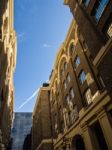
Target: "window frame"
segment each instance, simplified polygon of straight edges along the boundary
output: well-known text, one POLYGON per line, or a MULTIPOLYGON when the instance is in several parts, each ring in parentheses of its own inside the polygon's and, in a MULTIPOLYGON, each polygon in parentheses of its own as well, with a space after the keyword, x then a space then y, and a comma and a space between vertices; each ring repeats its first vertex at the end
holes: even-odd
POLYGON ((84 5, 87 7, 89 5, 90 1, 91 0, 83 0, 84 5))
POLYGON ((84 70, 81 70, 78 77, 80 85, 84 85, 83 84, 86 80, 86 74, 84 70), (82 76, 83 78, 82 79, 81 78, 81 75, 83 75, 85 76, 82 76), (83 79, 84 78, 84 80, 82 80, 83 79), (82 74, 83 73, 85 74, 82 74))
POLYGON ((85 93, 84 94, 84 95, 86 102, 87 106, 91 105, 92 103, 92 96, 91 89, 90 88, 86 89, 85 93))
POLYGON ((64 65, 64 70, 67 70, 67 62, 65 62, 64 65))
POLYGON ((74 63, 76 69, 80 64, 82 62, 80 61, 80 57, 77 55, 75 58, 74 63))
POLYGON ((73 87, 71 87, 69 91, 70 97, 70 99, 73 99, 75 97, 75 93, 73 87))
POLYGON ((70 46, 70 53, 73 54, 74 53, 76 49, 75 48, 75 44, 72 42, 70 46))
POLYGON ((98 23, 102 16, 102 15, 104 12, 109 2, 109 0, 106 0, 108 1, 104 3, 103 1, 105 0, 99 0, 97 1, 96 2, 92 11, 92 16, 96 19, 94 20, 98 23), (102 4, 103 3, 105 4, 102 4))
POLYGON ((70 83, 71 79, 71 77, 69 73, 68 73, 66 78, 67 78, 68 83, 70 83))
POLYGON ((67 84, 66 80, 64 80, 63 84, 65 91, 67 88, 67 84))

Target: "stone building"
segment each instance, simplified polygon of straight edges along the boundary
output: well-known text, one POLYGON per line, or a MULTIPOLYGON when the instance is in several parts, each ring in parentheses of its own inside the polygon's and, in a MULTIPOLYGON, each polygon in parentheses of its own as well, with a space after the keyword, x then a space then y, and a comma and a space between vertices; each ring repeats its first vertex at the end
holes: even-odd
POLYGON ((107 86, 104 81, 104 80, 96 66, 93 63, 90 53, 88 49, 87 43, 84 42, 84 39, 78 27, 77 23, 74 19, 72 22, 66 38, 59 51, 57 55, 53 71, 50 78, 50 98, 51 112, 53 133, 54 149, 57 150, 65 149, 69 150, 86 150, 84 149, 91 150, 112 150, 112 123, 112 105, 111 98, 108 92, 107 86))
MULTIPOLYGON (((50 103, 49 108, 50 106, 50 116, 46 114, 51 122, 51 138, 53 141, 53 149, 58 150, 99 150, 111 150, 112 148, 112 110, 111 93, 109 93, 108 86, 105 81, 100 71, 98 66, 94 64, 93 60, 95 56, 90 53, 92 52, 88 49, 88 45, 85 41, 79 29, 77 22, 73 20, 70 27, 66 38, 59 50, 56 58, 53 70, 50 77, 49 92, 49 96, 48 98, 50 103)), ((37 138, 42 139, 44 138, 41 135, 44 131, 39 127, 43 125, 39 123, 37 120, 37 125, 35 122, 35 126, 37 133, 35 131, 33 134, 35 140, 35 144, 37 144, 37 138)), ((39 98, 38 103, 35 107, 39 114, 43 109, 45 110, 43 106, 39 107, 39 98)), ((41 119, 45 121, 43 117, 38 115, 35 113, 34 121, 36 121, 35 117, 38 117, 38 120, 41 119)), ((45 96, 39 93, 41 103, 45 96)), ((105 72, 107 73, 107 78, 111 80, 109 72, 105 72)), ((46 124, 43 126, 46 127, 46 124)), ((36 147, 33 148, 36 150, 36 147)), ((90 42, 94 42, 94 40, 90 42)), ((107 68, 111 66, 107 66, 107 68)), ((105 68, 106 66, 101 69, 105 68)))
POLYGON ((35 107, 33 113, 33 118, 32 135, 32 150, 53 150, 53 142, 51 137, 52 133, 51 127, 50 114, 50 107, 49 98, 50 94, 49 96, 49 90, 50 92, 49 86, 48 84, 44 84, 43 87, 41 87, 38 95, 35 107))
POLYGON ((13 0, 0 0, 0 71, 1 69, 0 74, 0 150, 3 150, 7 148, 10 140, 11 127, 12 123, 13 116, 14 98, 14 91, 13 78, 13 74, 15 69, 16 63, 16 37, 13 24, 14 19, 13 18, 13 0))

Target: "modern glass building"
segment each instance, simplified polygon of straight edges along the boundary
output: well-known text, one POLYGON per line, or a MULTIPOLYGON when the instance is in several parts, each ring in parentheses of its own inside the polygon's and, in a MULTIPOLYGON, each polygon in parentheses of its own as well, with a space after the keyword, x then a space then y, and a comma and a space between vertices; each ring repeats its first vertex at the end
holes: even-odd
POLYGON ((15 117, 12 131, 12 140, 13 138, 12 150, 22 150, 23 148, 24 141, 27 135, 30 134, 32 125, 32 113, 15 113, 15 117))

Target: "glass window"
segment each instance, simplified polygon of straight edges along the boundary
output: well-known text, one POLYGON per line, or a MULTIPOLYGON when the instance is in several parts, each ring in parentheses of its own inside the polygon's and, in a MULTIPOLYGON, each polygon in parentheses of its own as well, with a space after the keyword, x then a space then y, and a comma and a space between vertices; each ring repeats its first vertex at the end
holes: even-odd
POLYGON ((100 19, 103 12, 109 1, 110 0, 97 0, 97 1, 93 10, 92 15, 95 17, 96 21, 100 21, 98 20, 100 19))
POLYGON ((69 73, 67 76, 67 81, 70 82, 71 80, 69 73))
POLYGON ((67 87, 67 84, 65 80, 64 82, 64 89, 68 88, 67 87))
POLYGON ((70 100, 70 98, 68 94, 66 97, 66 101, 69 102, 70 100))
POLYGON ((64 66, 64 70, 68 69, 67 68, 67 63, 65 61, 64 66))
POLYGON ((65 122, 68 128, 69 124, 69 118, 67 109, 65 107, 65 113, 64 111, 65 118, 65 122))
POLYGON ((78 67, 80 63, 80 58, 77 56, 75 60, 75 67, 78 67))
POLYGON ((64 70, 62 68, 61 73, 63 77, 64 75, 64 70))
POLYGON ((75 49, 75 46, 72 42, 70 49, 71 49, 71 53, 74 53, 75 49))
POLYGON ((80 85, 81 84, 83 84, 86 79, 86 75, 84 71, 85 70, 82 70, 79 76, 80 85))
POLYGON ((84 0, 83 4, 84 3, 87 7, 88 5, 90 1, 91 0, 84 0))
POLYGON ((86 101, 88 105, 92 102, 92 97, 91 90, 89 88, 85 93, 85 95, 86 101))
POLYGON ((70 98, 74 98, 74 91, 72 87, 70 90, 70 98))
POLYGON ((78 109, 76 105, 75 106, 74 104, 73 109, 71 113, 71 119, 73 124, 74 122, 74 120, 75 122, 78 117, 80 115, 78 113, 78 109))

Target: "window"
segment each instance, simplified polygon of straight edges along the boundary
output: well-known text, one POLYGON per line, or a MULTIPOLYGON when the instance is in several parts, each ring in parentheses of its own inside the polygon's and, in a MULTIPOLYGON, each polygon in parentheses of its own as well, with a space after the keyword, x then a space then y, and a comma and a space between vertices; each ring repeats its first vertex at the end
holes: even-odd
POLYGON ((71 53, 74 53, 75 49, 75 45, 72 43, 70 47, 71 53))
POLYGON ((87 7, 88 5, 90 1, 91 0, 84 0, 83 2, 87 7))
POLYGON ((80 58, 77 56, 75 60, 75 68, 79 66, 80 62, 80 58))
POLYGON ((86 75, 83 69, 79 75, 79 78, 80 84, 83 84, 86 79, 86 75))
POLYGON ((70 82, 71 80, 69 73, 67 76, 67 81, 70 82))
POLYGON ((61 121, 60 127, 62 134, 64 131, 65 125, 63 121, 61 121))
POLYGON ((109 1, 110 0, 97 0, 93 10, 92 14, 95 18, 97 22, 98 22, 101 17, 102 14, 109 1))
POLYGON ((68 69, 67 68, 67 63, 65 61, 64 66, 64 70, 68 69))
POLYGON ((65 80, 63 84, 64 84, 64 89, 68 88, 67 87, 67 84, 65 80))
POLYGON ((71 119, 73 124, 74 122, 74 120, 75 122, 78 117, 80 115, 78 113, 78 109, 76 105, 75 106, 74 104, 73 109, 71 113, 71 119))
POLYGON ((69 127, 71 125, 72 121, 71 115, 71 111, 68 112, 69 120, 69 127))
POLYGON ((64 70, 62 68, 61 73, 63 77, 64 75, 64 70))
POLYGON ((68 94, 66 97, 66 102, 69 102, 70 100, 70 98, 68 94))
POLYGON ((65 118, 65 122, 67 127, 69 126, 69 119, 68 112, 66 108, 64 108, 65 110, 64 114, 65 118))
POLYGON ((54 125, 55 131, 55 133, 58 134, 58 126, 57 121, 58 123, 57 118, 57 114, 55 112, 54 117, 54 123, 55 127, 54 125))
POLYGON ((89 88, 85 93, 85 95, 86 101, 88 105, 92 102, 92 97, 91 90, 89 88))
POLYGON ((74 98, 74 91, 72 87, 70 90, 70 98, 74 98))
POLYGON ((96 143, 95 146, 100 148, 98 149, 101 150, 109 150, 108 146, 107 145, 103 131, 101 126, 99 122, 98 121, 94 123, 91 127, 91 129, 90 127, 93 136, 93 140, 97 142, 96 143))

